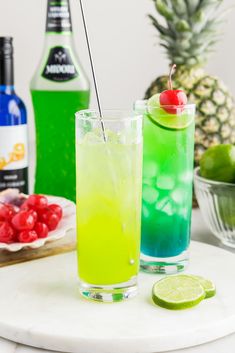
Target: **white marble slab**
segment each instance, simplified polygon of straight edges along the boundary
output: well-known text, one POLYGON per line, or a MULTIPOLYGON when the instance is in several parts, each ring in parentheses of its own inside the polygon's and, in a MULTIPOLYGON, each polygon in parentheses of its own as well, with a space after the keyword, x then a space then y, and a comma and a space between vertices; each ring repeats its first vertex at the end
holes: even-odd
POLYGON ((112 305, 92 303, 81 298, 78 294, 76 272, 76 259, 75 254, 66 254, 1 269, 0 274, 0 283, 5 284, 1 286, 0 297, 0 336, 24 344, 57 351, 79 353, 140 353, 160 352, 187 347, 204 343, 229 334, 235 331, 235 281, 231 280, 235 275, 235 258, 233 254, 215 247, 192 242, 190 273, 201 274, 215 281, 219 291, 215 298, 205 301, 197 307, 186 311, 178 312, 168 311, 153 305, 150 298, 151 288, 156 279, 155 275, 140 274, 140 295, 129 301, 112 305))
MULTIPOLYGON (((174 353, 231 353, 234 351, 235 341, 235 334, 223 338, 206 344, 190 348, 174 351, 174 353)), ((52 351, 44 350, 11 342, 0 338, 0 352, 3 353, 61 353, 57 351, 52 351)), ((164 353, 170 353, 169 351, 164 353)), ((66 353, 68 352, 63 352, 66 353)))

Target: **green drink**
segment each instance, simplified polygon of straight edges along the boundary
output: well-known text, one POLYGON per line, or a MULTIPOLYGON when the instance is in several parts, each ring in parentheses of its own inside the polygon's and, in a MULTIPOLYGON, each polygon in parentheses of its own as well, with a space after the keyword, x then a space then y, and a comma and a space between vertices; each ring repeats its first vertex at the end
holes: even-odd
POLYGON ((35 192, 48 194, 62 196, 75 201, 75 120, 74 115, 76 111, 88 108, 90 94, 88 81, 78 60, 74 46, 69 0, 57 0, 59 1, 48 0, 46 35, 45 47, 41 61, 31 83, 31 93, 35 116, 36 134, 36 156, 35 192))
POLYGON ((106 143, 101 131, 100 122, 97 113, 90 111, 85 111, 77 114, 77 223, 78 245, 78 269, 80 281, 80 291, 85 297, 102 301, 117 301, 125 299, 136 294, 137 285, 136 281, 139 268, 140 242, 140 235, 142 172, 142 116, 122 115, 118 112, 110 112, 104 115, 106 143))
POLYGON ((37 143, 36 148, 37 160, 35 182, 35 192, 53 195, 62 195, 69 199, 75 200, 76 191, 75 184, 75 129, 74 112, 86 108, 89 100, 89 91, 48 91, 32 90, 32 97, 35 113, 36 135, 37 143))
POLYGON ((190 239, 192 199, 193 159, 194 153, 194 121, 195 107, 192 105, 185 105, 184 108, 171 108, 176 110, 173 115, 168 106, 168 111, 158 106, 145 107, 144 134, 143 190, 142 203, 142 229, 141 252, 141 266, 145 271, 173 273, 183 269, 188 261, 188 250, 190 239))

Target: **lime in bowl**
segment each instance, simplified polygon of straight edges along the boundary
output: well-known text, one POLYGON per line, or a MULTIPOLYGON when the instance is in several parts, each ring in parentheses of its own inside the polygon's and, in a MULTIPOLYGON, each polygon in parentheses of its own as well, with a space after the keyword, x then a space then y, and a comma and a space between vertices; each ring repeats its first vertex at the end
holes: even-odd
POLYGON ((194 174, 194 185, 196 197, 204 219, 207 225, 216 238, 217 238, 225 245, 230 247, 235 248, 235 184, 230 182, 225 182, 212 180, 201 176, 201 171, 200 167, 196 167, 194 174))

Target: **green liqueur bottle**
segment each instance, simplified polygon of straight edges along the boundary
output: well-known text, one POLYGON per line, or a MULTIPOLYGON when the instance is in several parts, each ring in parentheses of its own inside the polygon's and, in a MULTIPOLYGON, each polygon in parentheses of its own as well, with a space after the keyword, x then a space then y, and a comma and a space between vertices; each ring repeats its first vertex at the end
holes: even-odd
POLYGON ((89 83, 76 55, 74 47, 71 17, 69 0, 48 0, 45 43, 42 58, 38 67, 31 81, 31 92, 34 110, 36 130, 36 158, 35 193, 41 193, 62 196, 75 201, 75 112, 84 109, 88 109, 90 96, 89 83))

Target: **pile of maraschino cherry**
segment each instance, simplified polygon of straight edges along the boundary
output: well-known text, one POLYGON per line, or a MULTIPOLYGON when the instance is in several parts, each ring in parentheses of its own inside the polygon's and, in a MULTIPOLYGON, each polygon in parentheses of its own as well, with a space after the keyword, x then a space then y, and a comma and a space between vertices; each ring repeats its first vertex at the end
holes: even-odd
POLYGON ((63 214, 62 208, 57 204, 49 204, 47 196, 34 194, 22 200, 21 204, 17 205, 10 203, 0 203, 0 242, 9 244, 18 242, 23 243, 30 243, 40 238, 46 238, 49 232, 55 230, 58 226, 63 214))

